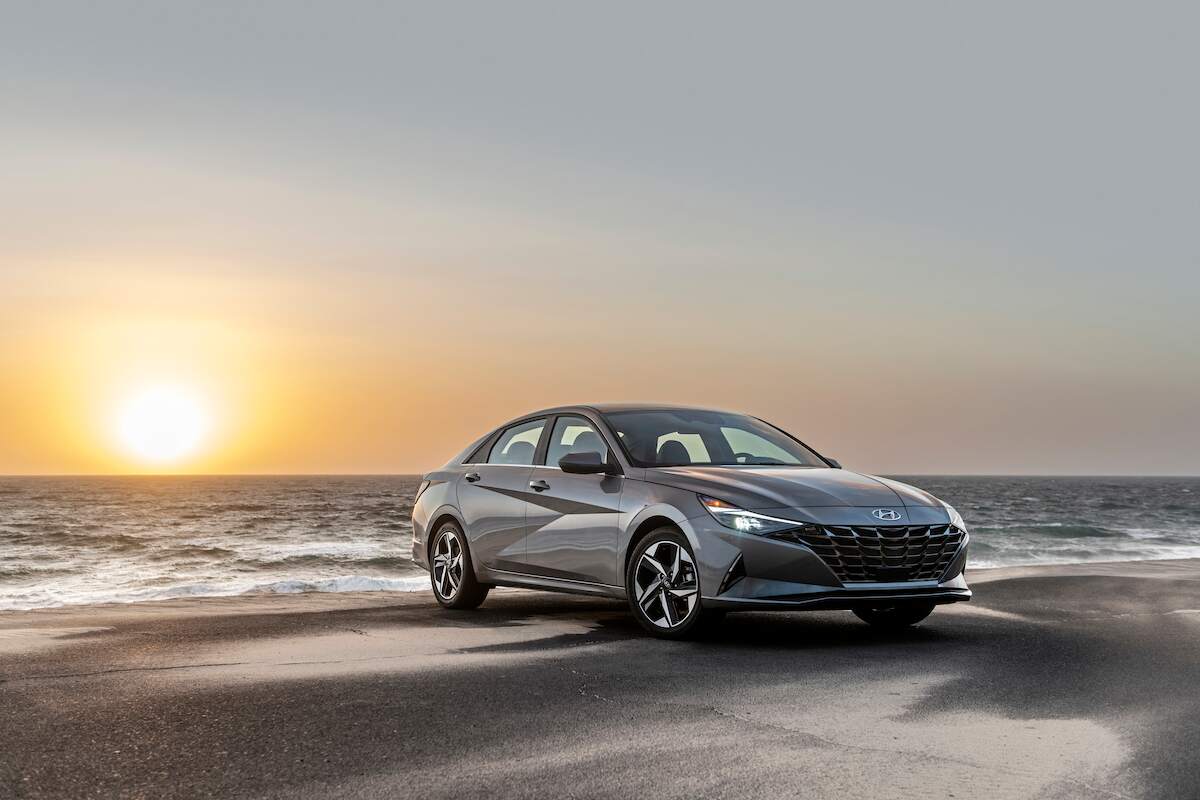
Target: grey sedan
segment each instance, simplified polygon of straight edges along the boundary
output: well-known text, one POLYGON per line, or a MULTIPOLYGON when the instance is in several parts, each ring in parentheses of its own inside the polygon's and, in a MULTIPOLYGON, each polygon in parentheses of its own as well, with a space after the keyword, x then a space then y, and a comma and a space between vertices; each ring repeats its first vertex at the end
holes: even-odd
POLYGON ((671 639, 693 635, 729 610, 847 609, 872 625, 894 628, 917 624, 938 605, 971 599, 965 575, 968 534, 962 518, 951 506, 910 485, 846 470, 784 431, 754 417, 711 410, 653 405, 600 404, 551 408, 519 417, 482 437, 441 468, 423 477, 413 510, 413 559, 430 571, 435 599, 448 609, 478 608, 492 586, 516 586, 627 599, 633 615, 648 632, 671 639))

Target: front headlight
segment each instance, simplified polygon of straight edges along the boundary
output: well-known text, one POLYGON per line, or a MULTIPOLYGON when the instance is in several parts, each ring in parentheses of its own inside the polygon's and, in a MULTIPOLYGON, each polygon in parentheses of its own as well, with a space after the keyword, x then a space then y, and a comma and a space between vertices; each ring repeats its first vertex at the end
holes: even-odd
POLYGON ((724 501, 702 495, 699 495, 700 501, 713 517, 723 526, 746 533, 769 534, 788 529, 802 526, 807 523, 769 516, 745 510, 724 501))
POLYGON ((953 507, 948 504, 943 502, 943 505, 949 516, 951 525, 961 530, 965 531, 966 527, 962 517, 953 507))

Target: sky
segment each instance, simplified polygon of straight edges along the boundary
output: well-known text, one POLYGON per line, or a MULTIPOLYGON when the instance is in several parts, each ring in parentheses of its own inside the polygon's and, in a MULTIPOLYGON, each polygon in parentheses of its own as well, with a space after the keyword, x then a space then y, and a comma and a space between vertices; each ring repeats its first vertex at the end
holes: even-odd
POLYGON ((745 411, 773 421, 849 467, 877 473, 1200 474, 1200 104, 1195 103, 1200 13, 1193 4, 1021 3, 735 3, 48 3, 6 5, 0 47, 0 474, 167 472, 276 473, 414 473, 436 468, 489 428, 536 407, 587 401, 667 401, 745 411), (123 423, 163 392, 184 398, 187 446, 169 459, 146 457, 123 423))

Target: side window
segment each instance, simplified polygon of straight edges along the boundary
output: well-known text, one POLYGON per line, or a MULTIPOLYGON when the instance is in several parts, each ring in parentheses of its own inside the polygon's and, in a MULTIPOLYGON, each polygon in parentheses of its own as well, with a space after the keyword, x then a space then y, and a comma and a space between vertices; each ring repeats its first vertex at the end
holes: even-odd
POLYGON ((510 427, 502 433, 490 452, 487 463, 495 464, 532 465, 538 442, 545 425, 545 419, 539 419, 510 427))
POLYGON ((561 416, 556 421, 551 436, 546 456, 545 464, 549 466, 557 466, 560 459, 569 453, 596 452, 601 454, 602 460, 607 458, 607 447, 603 438, 589 421, 580 416, 561 416))
POLYGON ((461 463, 468 464, 486 463, 487 456, 490 451, 490 445, 494 436, 490 435, 483 440, 483 442, 461 463))

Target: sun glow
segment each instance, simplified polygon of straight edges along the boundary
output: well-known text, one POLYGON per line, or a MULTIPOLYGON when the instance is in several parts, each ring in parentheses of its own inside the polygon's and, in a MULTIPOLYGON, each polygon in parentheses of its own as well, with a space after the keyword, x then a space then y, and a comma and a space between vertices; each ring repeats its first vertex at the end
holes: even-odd
POLYGON ((116 421, 117 438, 128 453, 139 460, 151 464, 166 464, 175 463, 196 452, 202 445, 212 426, 211 415, 196 392, 177 386, 159 386, 144 389, 130 396, 120 407, 116 421))

